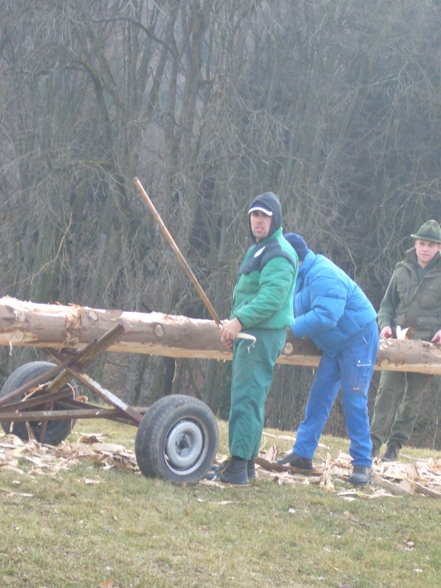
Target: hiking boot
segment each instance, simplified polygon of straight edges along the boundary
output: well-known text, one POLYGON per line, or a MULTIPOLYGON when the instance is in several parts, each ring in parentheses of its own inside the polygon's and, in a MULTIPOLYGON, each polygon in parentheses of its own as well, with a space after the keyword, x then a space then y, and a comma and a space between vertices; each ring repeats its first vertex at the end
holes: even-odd
POLYGON ((297 468, 305 470, 309 470, 313 469, 312 459, 302 457, 293 452, 283 458, 278 460, 277 459, 277 463, 283 465, 290 465, 297 468))
POLYGON ((397 461, 399 456, 399 452, 401 448, 398 444, 397 444, 393 442, 388 444, 385 452, 381 458, 382 461, 386 462, 390 462, 397 461))
POLYGON ((363 486, 369 484, 372 480, 372 472, 371 468, 366 466, 354 465, 352 474, 349 478, 349 482, 355 485, 361 485, 363 486))
POLYGON ((235 485, 244 485, 249 483, 247 472, 248 461, 245 459, 230 459, 222 464, 212 469, 206 474, 205 478, 209 480, 214 480, 235 485))
POLYGON ((253 459, 248 460, 247 463, 247 473, 248 479, 250 482, 256 480, 255 461, 254 457, 253 459))

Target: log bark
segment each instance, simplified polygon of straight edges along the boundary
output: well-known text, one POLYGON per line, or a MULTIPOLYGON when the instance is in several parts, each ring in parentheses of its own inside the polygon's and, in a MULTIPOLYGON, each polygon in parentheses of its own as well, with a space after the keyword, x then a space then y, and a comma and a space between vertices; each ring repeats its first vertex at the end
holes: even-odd
MULTIPOLYGON (((119 341, 109 347, 108 351, 159 355, 177 358, 194 358, 224 360, 231 360, 231 353, 225 350, 220 341, 219 330, 214 321, 157 313, 144 313, 94 309, 75 305, 64 306, 32 303, 6 297, 0 299, 0 345, 14 347, 21 346, 48 347, 58 349, 82 349, 88 344, 98 339, 118 323, 126 329, 119 341)), ((424 341, 388 339, 380 341, 375 370, 408 371, 441 375, 441 345, 424 341)), ((295 339, 288 328, 286 345, 277 363, 317 367, 322 354, 310 339, 295 339)))

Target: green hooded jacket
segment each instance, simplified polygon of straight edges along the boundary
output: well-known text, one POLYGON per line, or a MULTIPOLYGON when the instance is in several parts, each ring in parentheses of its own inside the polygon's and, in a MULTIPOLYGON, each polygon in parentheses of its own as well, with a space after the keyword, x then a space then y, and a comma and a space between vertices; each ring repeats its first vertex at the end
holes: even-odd
POLYGON ((298 268, 298 259, 297 254, 283 236, 281 225, 281 208, 277 197, 271 193, 266 193, 255 198, 250 206, 262 205, 273 212, 272 223, 268 237, 254 245, 247 252, 240 268, 237 282, 234 289, 232 309, 230 318, 237 318, 242 325, 244 330, 252 328, 275 329, 290 327, 294 323, 293 310, 293 294, 298 268))

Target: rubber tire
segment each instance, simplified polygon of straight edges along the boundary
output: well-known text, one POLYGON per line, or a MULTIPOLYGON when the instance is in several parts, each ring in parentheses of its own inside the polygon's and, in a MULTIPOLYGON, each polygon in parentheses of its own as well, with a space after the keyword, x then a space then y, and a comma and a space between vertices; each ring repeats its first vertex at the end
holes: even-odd
POLYGON ((135 441, 135 453, 140 470, 147 477, 158 477, 176 484, 194 484, 203 478, 210 468, 216 456, 218 444, 218 429, 217 422, 210 408, 203 402, 195 398, 183 395, 170 395, 162 398, 153 404, 140 422, 135 441), (178 445, 184 442, 185 447, 178 445))
MULTIPOLYGON (((54 367, 54 363, 43 361, 35 361, 24 364, 15 370, 6 380, 0 393, 0 398, 5 396, 25 383, 54 367)), ((65 419, 60 421, 48 421, 44 438, 43 443, 56 446, 68 436, 73 428, 75 421, 65 419)), ((11 432, 24 441, 29 440, 28 431, 24 422, 20 422, 14 423, 9 422, 0 424, 6 434, 11 432)), ((36 439, 40 442, 40 437, 41 423, 31 421, 30 425, 34 433, 36 439)), ((74 397, 77 386, 74 381, 69 383, 74 389, 74 397)), ((56 402, 53 409, 58 407, 56 402)))

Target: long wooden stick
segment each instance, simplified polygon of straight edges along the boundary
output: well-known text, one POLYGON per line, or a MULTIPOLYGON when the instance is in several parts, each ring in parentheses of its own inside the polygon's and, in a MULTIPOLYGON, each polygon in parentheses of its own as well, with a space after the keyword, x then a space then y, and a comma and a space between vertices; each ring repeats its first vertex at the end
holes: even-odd
POLYGON ((161 218, 138 178, 134 177, 134 182, 144 202, 151 212, 154 218, 173 250, 176 256, 193 284, 198 292, 210 315, 217 325, 220 326, 221 322, 215 310, 191 269, 161 218))
MULTIPOLYGON (((145 203, 153 215, 163 234, 168 241, 185 271, 198 292, 208 311, 219 328, 222 324, 220 319, 194 274, 162 220, 138 178, 134 177, 134 182, 138 189, 145 203)), ((253 335, 243 332, 239 332, 236 338, 246 339, 253 342, 257 339, 253 335)))

